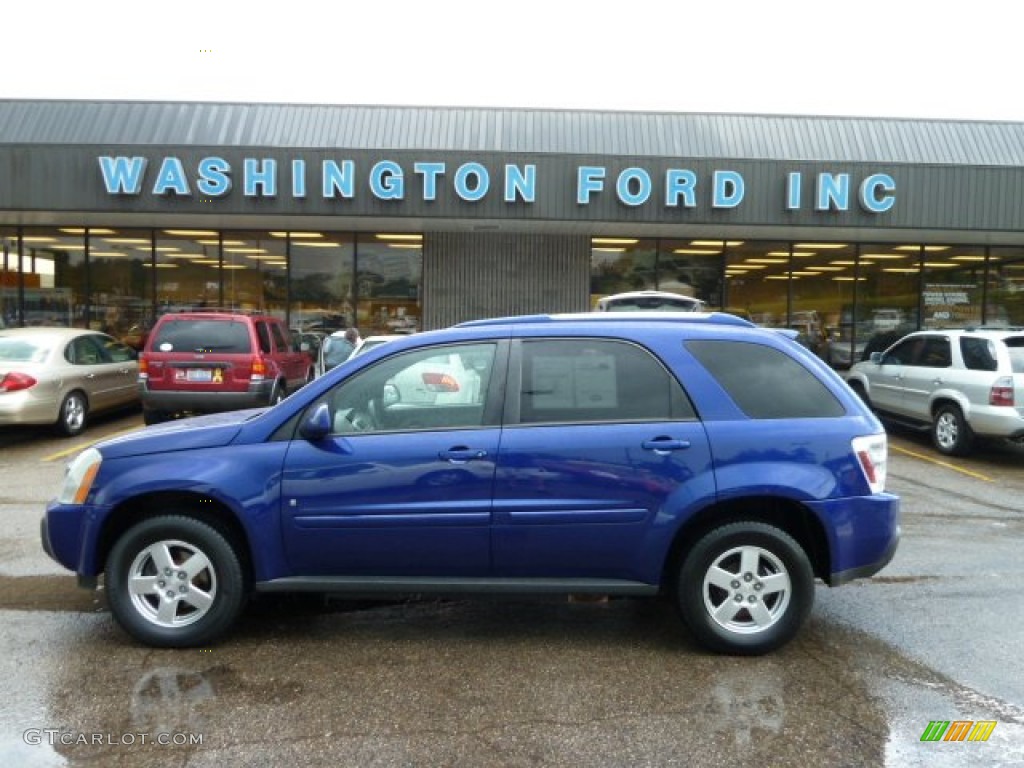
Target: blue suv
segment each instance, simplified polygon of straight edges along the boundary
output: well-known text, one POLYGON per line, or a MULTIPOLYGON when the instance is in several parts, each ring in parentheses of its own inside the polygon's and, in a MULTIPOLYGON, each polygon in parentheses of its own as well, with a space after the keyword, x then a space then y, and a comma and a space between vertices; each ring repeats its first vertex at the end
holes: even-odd
POLYGON ((102 573, 111 613, 126 631, 147 645, 179 647, 210 644, 233 624, 252 593, 314 591, 365 595, 578 594, 668 597, 693 635, 707 649, 753 655, 776 649, 795 635, 812 608, 816 578, 834 586, 879 571, 893 556, 899 536, 899 499, 885 492, 887 435, 867 406, 818 358, 786 335, 722 313, 589 314, 487 319, 398 339, 343 364, 271 408, 208 415, 152 427, 91 446, 70 463, 62 489, 42 519, 42 545, 53 558, 78 574, 80 585, 95 587, 102 573))

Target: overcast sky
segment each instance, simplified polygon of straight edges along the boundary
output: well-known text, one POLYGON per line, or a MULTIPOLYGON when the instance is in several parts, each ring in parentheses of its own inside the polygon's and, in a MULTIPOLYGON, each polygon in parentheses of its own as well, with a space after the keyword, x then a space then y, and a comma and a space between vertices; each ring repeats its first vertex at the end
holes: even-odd
POLYGON ((175 0, 9 0, 4 5, 0 98, 55 98, 512 107, 979 119, 1023 121, 1020 11, 1012 0, 847 0, 694 0, 610 2, 603 0, 475 0, 318 0, 175 0))

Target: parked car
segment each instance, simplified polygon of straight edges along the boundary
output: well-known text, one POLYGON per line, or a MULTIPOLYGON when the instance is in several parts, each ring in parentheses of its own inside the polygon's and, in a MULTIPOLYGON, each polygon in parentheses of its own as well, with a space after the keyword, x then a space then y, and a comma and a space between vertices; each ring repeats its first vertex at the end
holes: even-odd
POLYGON ((138 641, 157 646, 208 645, 230 628, 251 593, 310 591, 387 594, 560 593, 669 597, 698 642, 717 651, 752 655, 777 649, 795 635, 811 610, 817 577, 833 587, 877 572, 892 558, 899 536, 899 500, 886 492, 887 437, 877 418, 823 362, 782 334, 725 314, 586 314, 477 321, 388 342, 323 376, 272 409, 200 417, 102 441, 72 460, 58 496, 48 505, 41 529, 43 548, 88 587, 102 575, 112 615, 138 641), (475 395, 454 401, 408 401, 393 383, 440 356, 456 357, 480 376, 475 395))
POLYGON ((869 361, 857 363, 850 369, 848 380, 851 387, 884 418, 930 431, 935 448, 946 455, 967 455, 972 451, 977 436, 1024 441, 1024 330, 967 330, 920 331, 909 334, 883 352, 873 352, 869 361))
POLYGON ((156 424, 181 414, 191 415, 264 406, 279 402, 314 378, 314 361, 308 353, 294 348, 286 326, 276 317, 235 311, 197 310, 163 315, 157 321, 140 358, 139 385, 145 424, 156 424))
POLYGON ((605 312, 664 311, 683 312, 702 312, 706 303, 693 297, 663 291, 645 290, 621 293, 603 297, 598 300, 596 311, 605 312))
POLYGON ((0 330, 0 425, 29 424, 45 425, 53 424, 60 433, 69 436, 77 435, 86 428, 91 414, 139 405, 137 382, 138 366, 134 350, 105 334, 87 330, 70 328, 32 327, 0 330))

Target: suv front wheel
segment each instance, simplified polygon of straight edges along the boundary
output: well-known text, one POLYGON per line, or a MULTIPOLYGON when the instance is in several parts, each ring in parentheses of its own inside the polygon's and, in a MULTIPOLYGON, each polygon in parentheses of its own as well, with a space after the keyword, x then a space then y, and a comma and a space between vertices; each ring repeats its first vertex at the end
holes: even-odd
POLYGON ((796 634, 812 607, 814 596, 814 575, 805 552, 791 536, 774 526, 754 521, 732 523, 713 529, 698 540, 682 561, 676 588, 677 605, 684 621, 702 645, 715 651, 744 655, 763 654, 782 646, 796 634))
POLYGON ((127 530, 112 547, 105 566, 105 584, 109 606, 114 617, 127 632, 144 643, 161 647, 189 647, 211 643, 226 631, 241 612, 246 596, 245 579, 239 555, 229 540, 205 522, 187 516, 169 515, 148 519, 127 530))

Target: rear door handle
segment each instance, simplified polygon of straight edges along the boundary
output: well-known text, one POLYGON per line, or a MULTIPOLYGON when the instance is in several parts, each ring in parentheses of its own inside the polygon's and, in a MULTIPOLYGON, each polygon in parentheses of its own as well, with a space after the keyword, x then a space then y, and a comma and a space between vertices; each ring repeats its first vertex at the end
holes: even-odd
POLYGON ((663 455, 667 455, 671 451, 688 449, 691 445, 690 441, 686 440, 667 438, 657 438, 650 440, 642 441, 642 448, 646 450, 652 450, 657 453, 663 455))
POLYGON ((472 449, 465 447, 454 447, 454 448, 439 452, 439 458, 454 464, 461 464, 473 460, 484 459, 487 455, 487 451, 479 449, 472 449))

